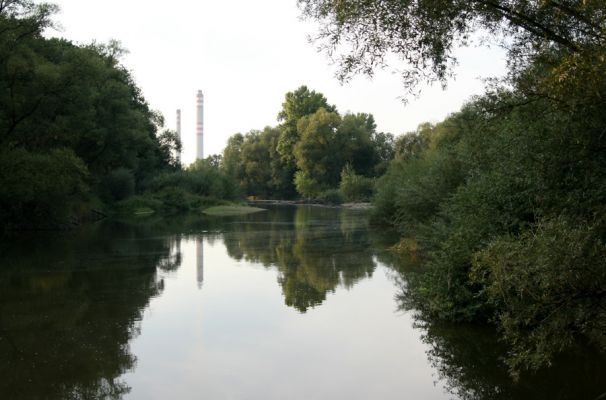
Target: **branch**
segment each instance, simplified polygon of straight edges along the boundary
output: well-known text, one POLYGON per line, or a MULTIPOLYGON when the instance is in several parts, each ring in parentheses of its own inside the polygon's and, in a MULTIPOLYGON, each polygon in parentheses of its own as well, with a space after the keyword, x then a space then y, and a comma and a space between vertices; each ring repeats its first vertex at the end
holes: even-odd
POLYGON ((537 36, 543 36, 542 34, 546 35, 548 39, 564 46, 576 53, 581 52, 578 46, 568 39, 558 34, 548 27, 545 26, 529 16, 494 2, 481 0, 476 0, 476 2, 499 11, 503 17, 509 21, 514 25, 523 29, 537 36))

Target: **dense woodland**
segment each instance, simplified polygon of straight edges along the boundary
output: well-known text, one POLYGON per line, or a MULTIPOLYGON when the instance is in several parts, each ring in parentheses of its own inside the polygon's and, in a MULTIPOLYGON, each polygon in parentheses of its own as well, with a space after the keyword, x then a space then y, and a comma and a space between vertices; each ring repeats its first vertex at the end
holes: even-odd
POLYGON ((77 45, 63 39, 47 38, 42 33, 51 26, 56 7, 48 4, 36 4, 29 0, 1 0, 0 5, 0 221, 3 230, 11 228, 26 229, 55 228, 87 218, 92 210, 146 209, 169 212, 195 208, 222 199, 236 199, 239 195, 235 183, 210 166, 201 165, 183 172, 175 156, 181 147, 176 133, 163 128, 163 118, 148 105, 129 72, 118 62, 124 51, 116 41, 108 44, 77 45))
POLYGON ((395 138, 391 134, 378 132, 372 114, 342 114, 321 94, 303 86, 286 94, 278 125, 231 136, 223 155, 201 160, 184 170, 175 157, 180 145, 174 132, 163 129, 161 116, 151 110, 130 75, 119 63, 119 44, 78 46, 65 40, 45 38, 41 33, 52 24, 53 5, 35 5, 27 0, 0 1, 0 221, 4 227, 38 226, 84 214, 92 208, 141 209, 170 212, 187 211, 244 195, 275 199, 305 198, 331 202, 373 200, 375 222, 394 227, 402 239, 396 249, 419 260, 419 266, 407 275, 401 300, 405 308, 419 310, 419 320, 470 321, 495 325, 509 349, 507 361, 513 374, 546 366, 560 353, 582 343, 606 350, 606 15, 604 0, 518 1, 298 0, 304 15, 322 23, 316 42, 339 63, 341 79, 383 67, 387 56, 394 53, 407 62, 401 71, 406 92, 416 93, 421 82, 446 83, 455 65, 454 49, 475 41, 492 41, 508 48, 509 75, 488 85, 486 91, 440 123, 420 125, 417 131, 395 138))

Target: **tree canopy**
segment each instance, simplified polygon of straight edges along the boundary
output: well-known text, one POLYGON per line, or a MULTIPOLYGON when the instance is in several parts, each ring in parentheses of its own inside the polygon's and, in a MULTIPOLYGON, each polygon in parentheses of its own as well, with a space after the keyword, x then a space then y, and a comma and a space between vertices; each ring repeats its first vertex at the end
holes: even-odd
POLYGON ((587 54, 606 43, 606 14, 603 0, 459 0, 453 1, 369 0, 297 0, 304 16, 320 21, 322 25, 316 39, 322 49, 340 64, 339 78, 345 79, 356 73, 372 74, 376 68, 384 66, 388 55, 395 54, 406 62, 401 72, 406 87, 410 89, 423 81, 439 81, 444 84, 456 62, 454 51, 457 47, 466 45, 480 37, 488 38, 510 48, 510 61, 514 63, 526 60, 530 56, 546 49, 575 54, 587 54))

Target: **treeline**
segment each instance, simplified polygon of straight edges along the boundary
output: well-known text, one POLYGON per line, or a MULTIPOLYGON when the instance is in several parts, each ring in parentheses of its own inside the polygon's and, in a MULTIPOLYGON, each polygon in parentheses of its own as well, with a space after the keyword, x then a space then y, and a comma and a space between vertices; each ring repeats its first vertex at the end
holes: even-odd
POLYGON ((115 205, 137 194, 147 194, 130 203, 148 208, 169 211, 200 203, 193 200, 191 196, 235 198, 237 188, 216 169, 199 169, 195 172, 183 172, 175 156, 181 147, 176 133, 163 128, 163 117, 150 108, 129 72, 120 64, 119 59, 124 52, 119 43, 78 45, 63 39, 45 38, 42 32, 52 24, 51 18, 58 8, 48 4, 37 4, 29 0, 0 1, 0 223, 3 228, 53 228, 83 218, 91 208, 106 209, 105 205, 115 205))
POLYGON ((303 86, 286 94, 282 109, 278 115, 280 125, 231 136, 222 156, 222 169, 230 176, 237 180, 243 192, 250 196, 257 196, 262 198, 289 199, 300 197, 317 199, 337 203, 343 200, 369 200, 373 193, 375 179, 384 173, 388 163, 394 156, 395 146, 393 134, 377 132, 373 115, 362 113, 340 115, 334 105, 330 105, 322 94, 303 86))

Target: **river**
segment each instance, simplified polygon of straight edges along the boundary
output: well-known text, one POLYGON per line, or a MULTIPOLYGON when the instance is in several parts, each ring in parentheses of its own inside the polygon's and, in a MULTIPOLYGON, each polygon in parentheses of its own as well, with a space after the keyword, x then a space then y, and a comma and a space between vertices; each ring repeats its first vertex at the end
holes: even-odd
POLYGON ((451 326, 419 320, 413 311, 402 311, 397 296, 405 289, 406 268, 386 250, 396 237, 389 232, 369 226, 366 212, 302 206, 298 207, 274 207, 266 212, 236 217, 178 217, 167 219, 149 217, 133 221, 104 221, 69 233, 35 234, 0 243, 0 399, 446 399, 595 399, 606 391, 606 358, 585 350, 561 358, 553 368, 513 383, 499 360, 505 352, 490 329, 461 325, 451 326))

